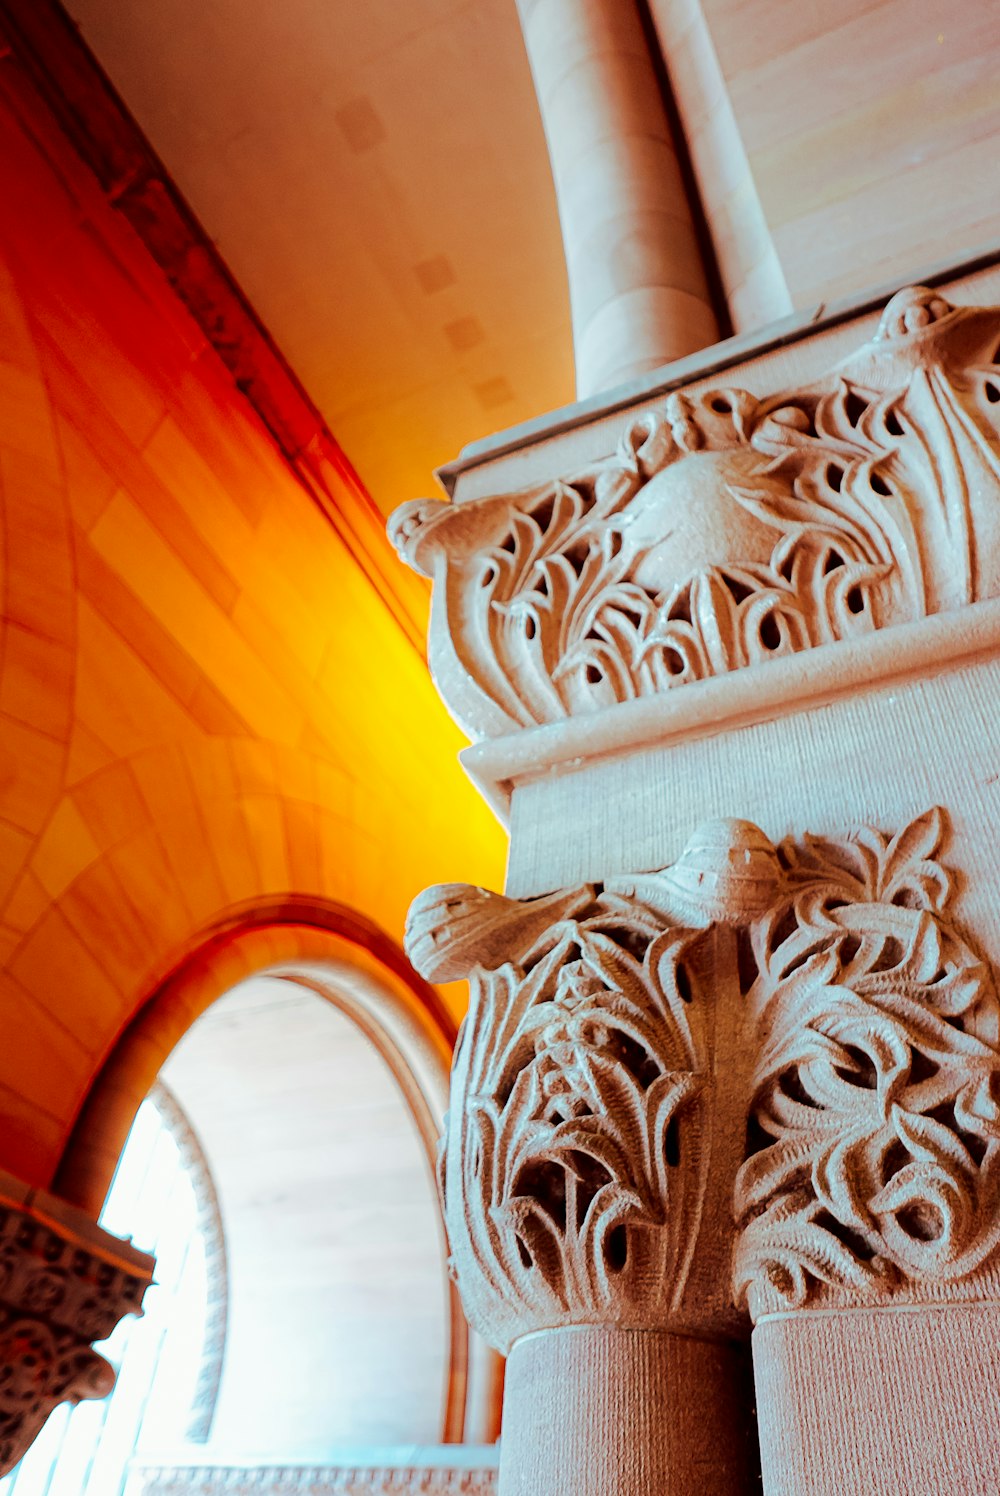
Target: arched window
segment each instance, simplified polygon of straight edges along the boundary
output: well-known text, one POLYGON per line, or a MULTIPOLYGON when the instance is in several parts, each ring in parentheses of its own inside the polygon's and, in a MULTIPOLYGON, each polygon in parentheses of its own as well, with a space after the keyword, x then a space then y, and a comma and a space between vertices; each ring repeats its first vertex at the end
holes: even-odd
MULTIPOLYGON (((453 1025, 438 995, 415 977, 396 950, 338 909, 330 914, 346 931, 289 919, 275 925, 264 909, 209 937, 154 993, 105 1066, 79 1119, 55 1186, 70 1202, 93 1211, 120 1148, 125 1097, 138 1104, 154 1083, 168 1086, 176 1106, 160 1090, 158 1106, 190 1182, 199 1172, 218 1193, 218 1210, 198 1217, 195 1258, 202 1262, 200 1333, 173 1331, 153 1357, 174 1365, 170 1393, 131 1408, 140 1423, 127 1490, 151 1489, 186 1468, 369 1465, 373 1451, 497 1437, 500 1362, 468 1329, 446 1270, 446 1244, 433 1179, 434 1153, 446 1100, 453 1025), (213 1291, 210 1268, 217 1258, 224 1264, 222 1289, 213 1291)), ((113 1483, 91 1484, 78 1466, 74 1485, 12 1488, 13 1496, 119 1496, 113 1483)), ((134 1213, 109 1213, 104 1219, 113 1234, 138 1237, 134 1213)), ((149 1236, 136 1244, 163 1252, 149 1236)))
POLYGON ((123 1496, 130 1460, 139 1449, 206 1437, 218 1381, 226 1299, 225 1260, 212 1181, 199 1146, 181 1110, 166 1088, 158 1084, 139 1109, 100 1217, 102 1225, 114 1234, 129 1237, 156 1257, 155 1283, 146 1294, 142 1319, 125 1318, 98 1349, 119 1373, 110 1398, 57 1407, 21 1463, 0 1482, 0 1496, 123 1496))

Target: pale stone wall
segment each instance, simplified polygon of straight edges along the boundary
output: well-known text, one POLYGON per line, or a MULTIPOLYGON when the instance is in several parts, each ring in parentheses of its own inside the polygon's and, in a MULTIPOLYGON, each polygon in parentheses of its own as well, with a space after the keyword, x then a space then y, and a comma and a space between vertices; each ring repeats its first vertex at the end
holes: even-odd
POLYGON ((696 169, 736 328, 760 327, 789 309, 810 307, 902 278, 995 243, 1000 234, 997 200, 1000 193, 1000 113, 995 86, 998 40, 996 20, 988 6, 972 4, 949 8, 919 0, 810 6, 787 0, 650 0, 696 169))

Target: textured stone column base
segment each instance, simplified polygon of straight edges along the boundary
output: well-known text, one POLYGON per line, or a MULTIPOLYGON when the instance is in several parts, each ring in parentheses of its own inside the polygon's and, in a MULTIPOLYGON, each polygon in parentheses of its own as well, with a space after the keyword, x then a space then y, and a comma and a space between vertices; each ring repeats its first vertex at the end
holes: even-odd
POLYGON ((743 1397, 745 1353, 742 1347, 653 1331, 582 1327, 539 1332, 521 1339, 513 1347, 507 1365, 499 1485, 500 1496, 729 1496, 753 1489, 748 1410, 743 1397))
POLYGON ((997 1496, 1000 1484, 1000 1304, 811 1312, 763 1320, 753 1333, 753 1349, 765 1496, 997 1496))

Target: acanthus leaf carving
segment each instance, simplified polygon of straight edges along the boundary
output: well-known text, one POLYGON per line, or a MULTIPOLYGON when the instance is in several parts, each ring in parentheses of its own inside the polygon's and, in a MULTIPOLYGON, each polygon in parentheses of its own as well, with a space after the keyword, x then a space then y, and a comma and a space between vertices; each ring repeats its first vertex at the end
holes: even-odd
POLYGON ((710 1178, 706 1096, 712 1085, 711 1036, 713 993, 705 983, 709 963, 702 947, 717 922, 744 924, 772 901, 780 873, 774 849, 757 827, 729 820, 702 827, 674 868, 523 901, 454 886, 430 890, 414 903, 408 924, 407 951, 426 977, 470 975, 470 1004, 454 1060, 452 1098, 440 1169, 446 1221, 463 1302, 472 1323, 501 1349, 529 1330, 571 1324, 663 1325, 682 1322, 681 1308, 710 1178), (484 922, 479 951, 469 929, 484 922))
POLYGON ((472 735, 493 735, 645 696, 1000 594, 1000 313, 950 306, 937 292, 917 287, 892 298, 873 342, 816 385, 759 399, 740 389, 715 389, 693 397, 678 393, 626 429, 615 457, 573 477, 518 494, 449 505, 424 501, 402 506, 389 525, 403 556, 436 580, 430 653, 445 700, 472 735))
POLYGON ((735 1253, 735 1289, 755 1314, 822 1303, 894 1302, 970 1278, 994 1252, 1000 1239, 1000 1005, 993 973, 952 922, 953 881, 939 860, 945 820, 935 809, 890 838, 869 828, 841 841, 813 838, 781 846, 787 879, 783 896, 751 929, 756 976, 746 996, 758 1046, 750 1113, 752 1150, 736 1179, 735 1202, 741 1230, 735 1253))
POLYGON ((446 1220, 463 1301, 473 1324, 502 1349, 531 1329, 591 1322, 731 1331, 739 1326, 703 1296, 711 1268, 689 1294, 693 1257, 711 1255, 701 1222, 722 1222, 706 1199, 731 1201, 734 1299, 753 1314, 826 1305, 917 1302, 975 1288, 1000 1243, 1000 998, 992 971, 954 922, 955 880, 941 860, 947 818, 935 808, 891 835, 866 827, 846 837, 802 836, 774 848, 760 829, 738 820, 706 823, 673 866, 522 901, 456 885, 427 891, 411 910, 407 950, 429 979, 470 975, 471 1002, 456 1054, 441 1174, 446 1220), (736 1036, 719 1071, 719 1022, 736 1036), (735 1147, 726 1151, 727 1115, 739 1117, 735 1147))

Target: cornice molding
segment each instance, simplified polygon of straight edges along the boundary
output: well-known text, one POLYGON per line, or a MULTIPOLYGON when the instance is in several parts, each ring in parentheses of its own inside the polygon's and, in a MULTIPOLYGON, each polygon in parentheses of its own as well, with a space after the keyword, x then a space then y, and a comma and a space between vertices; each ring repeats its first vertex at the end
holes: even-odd
MULTIPOLYGON (((789 315, 726 338, 702 350, 610 390, 541 415, 467 444, 458 457, 435 472, 444 490, 451 498, 465 479, 512 454, 524 452, 641 405, 664 399, 670 392, 710 379, 729 370, 835 331, 864 317, 877 316, 900 287, 899 279, 844 296, 797 309, 789 315)), ((916 269, 909 284, 945 288, 964 278, 996 270, 1000 262, 1000 247, 986 243, 957 259, 953 256, 916 269)))

